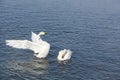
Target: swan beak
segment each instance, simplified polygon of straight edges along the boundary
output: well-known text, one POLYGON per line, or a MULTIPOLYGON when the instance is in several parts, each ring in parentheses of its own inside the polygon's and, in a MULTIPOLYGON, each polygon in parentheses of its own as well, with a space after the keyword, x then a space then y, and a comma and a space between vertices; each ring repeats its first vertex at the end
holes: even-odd
POLYGON ((48 33, 44 32, 40 32, 39 35, 46 35, 48 33))
POLYGON ((44 35, 47 35, 47 32, 44 32, 44 35))
POLYGON ((67 53, 63 53, 62 56, 63 59, 64 57, 66 54, 67 53))
POLYGON ((46 32, 42 32, 43 36, 44 35, 48 34, 46 32))

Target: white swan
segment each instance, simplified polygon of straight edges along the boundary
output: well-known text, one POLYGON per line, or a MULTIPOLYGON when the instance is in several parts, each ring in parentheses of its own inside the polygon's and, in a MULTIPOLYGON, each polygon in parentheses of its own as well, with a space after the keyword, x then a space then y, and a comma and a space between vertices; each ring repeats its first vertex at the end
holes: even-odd
POLYGON ((6 45, 16 48, 21 49, 28 49, 34 51, 34 53, 37 53, 33 55, 37 57, 39 58, 43 58, 47 57, 48 54, 50 49, 50 44, 48 42, 44 41, 40 38, 41 35, 45 35, 47 33, 43 32, 40 32, 38 35, 33 32, 32 33, 31 40, 33 41, 25 40, 6 40, 6 45))
POLYGON ((65 49, 60 51, 59 52, 59 53, 57 57, 58 60, 60 61, 69 60, 71 58, 72 52, 73 51, 65 49))

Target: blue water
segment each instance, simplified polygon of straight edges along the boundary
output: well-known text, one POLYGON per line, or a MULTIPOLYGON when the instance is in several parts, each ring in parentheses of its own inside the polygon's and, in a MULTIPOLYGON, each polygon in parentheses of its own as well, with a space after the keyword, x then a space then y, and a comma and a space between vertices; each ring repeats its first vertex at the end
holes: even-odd
POLYGON ((0 80, 120 80, 120 4, 120 0, 0 0, 0 80), (49 34, 41 38, 51 44, 51 48, 48 57, 45 59, 38 59, 33 56, 33 52, 28 50, 22 50, 9 47, 5 45, 5 40, 10 39, 26 39, 30 40, 31 35, 31 31, 38 33, 41 31, 45 31, 49 34), (71 49, 73 52, 72 59, 67 62, 63 63, 59 63, 56 58, 59 50, 64 49, 64 48, 71 49))

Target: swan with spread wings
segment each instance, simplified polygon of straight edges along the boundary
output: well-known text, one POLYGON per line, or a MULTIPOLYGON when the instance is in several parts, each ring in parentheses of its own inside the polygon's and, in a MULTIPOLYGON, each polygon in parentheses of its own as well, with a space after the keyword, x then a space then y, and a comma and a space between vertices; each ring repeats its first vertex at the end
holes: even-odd
POLYGON ((25 40, 6 40, 6 45, 10 46, 14 48, 23 49, 28 49, 34 51, 35 54, 33 55, 36 56, 38 58, 43 58, 47 57, 48 54, 50 49, 50 44, 47 42, 42 40, 40 36, 44 35, 47 33, 45 32, 41 32, 38 34, 34 34, 36 33, 32 32, 31 39, 33 41, 25 40))

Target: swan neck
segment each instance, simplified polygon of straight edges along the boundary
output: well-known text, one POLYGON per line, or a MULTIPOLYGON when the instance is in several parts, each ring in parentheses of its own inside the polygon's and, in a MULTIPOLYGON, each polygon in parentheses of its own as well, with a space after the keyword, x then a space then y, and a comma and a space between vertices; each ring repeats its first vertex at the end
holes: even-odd
POLYGON ((39 32, 38 37, 39 35, 39 40, 42 41, 43 41, 41 38, 41 34, 39 32))

